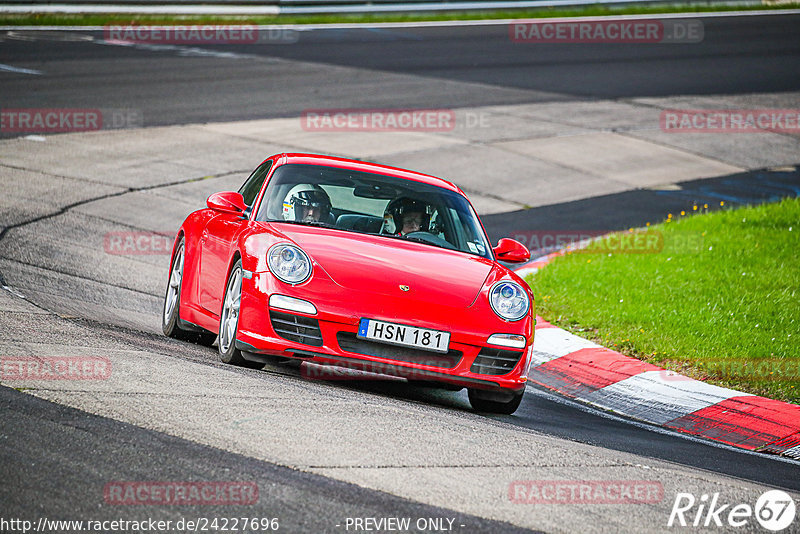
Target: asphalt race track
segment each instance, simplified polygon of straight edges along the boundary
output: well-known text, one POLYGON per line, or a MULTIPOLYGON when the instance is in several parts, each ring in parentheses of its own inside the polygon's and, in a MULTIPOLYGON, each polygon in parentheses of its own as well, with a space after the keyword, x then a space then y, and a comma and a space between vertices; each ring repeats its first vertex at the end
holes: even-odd
POLYGON ((797 28, 800 15, 779 16, 705 18, 703 42, 651 46, 511 43, 507 25, 431 28, 355 28, 301 32, 296 44, 237 44, 171 50, 175 45, 127 47, 98 45, 102 32, 91 33, 96 40, 55 32, 44 36, 18 30, 5 37, 0 48, 0 63, 44 72, 43 76, 3 76, 3 107, 83 106, 140 110, 145 126, 297 116, 307 108, 455 107, 610 98, 766 93, 796 91, 800 60, 797 28))
MULTIPOLYGON (((511 43, 506 25, 304 29, 295 43, 203 46, 108 44, 97 31, 0 31, 0 67, 0 103, 0 108, 82 108, 131 111, 126 128, 64 134, 0 132, 0 180, 6 193, 0 204, 0 356, 79 356, 105 358, 114 369, 108 379, 77 383, 0 381, 0 517, 30 520, 171 520, 232 517, 278 518, 283 532, 390 532, 395 528, 353 528, 352 519, 406 517, 425 526, 411 531, 506 532, 664 532, 677 493, 718 494, 725 503, 753 503, 767 489, 780 487, 800 499, 800 463, 719 446, 601 413, 532 387, 514 416, 484 416, 471 412, 465 392, 447 392, 396 381, 314 380, 298 368, 269 365, 262 371, 234 368, 218 362, 216 349, 178 342, 159 334, 159 315, 169 257, 162 252, 125 255, 108 247, 112 232, 170 232, 213 191, 235 189, 264 156, 287 149, 327 152, 414 168, 451 178, 469 192, 493 239, 526 229, 618 229, 658 220, 695 202, 742 204, 800 195, 800 135, 776 133, 677 135, 658 131, 658 113, 668 108, 798 108, 800 96, 800 15, 703 17, 704 39, 698 43, 631 46, 511 43), (449 108, 462 120, 484 120, 484 127, 436 134, 313 133, 301 130, 297 119, 305 110, 325 108, 449 108), (126 481, 232 481, 256 483, 259 498, 255 504, 119 506, 103 495, 108 484, 126 481), (647 504, 532 504, 512 502, 508 491, 515 481, 652 481, 663 486, 663 498, 647 504), (605 165, 595 154, 607 154, 614 163, 605 165)), ((709 526, 708 532, 759 532, 757 522, 741 528, 709 526)), ((783 532, 800 532, 799 520, 783 532)))

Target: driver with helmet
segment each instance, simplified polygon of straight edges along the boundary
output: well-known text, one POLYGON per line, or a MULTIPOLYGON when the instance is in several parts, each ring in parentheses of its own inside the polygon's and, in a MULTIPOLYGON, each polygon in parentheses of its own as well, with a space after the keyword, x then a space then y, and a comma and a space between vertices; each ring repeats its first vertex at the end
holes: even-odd
POLYGON ((288 193, 283 202, 283 218, 287 221, 312 222, 325 222, 330 219, 331 209, 331 202, 327 193, 318 185, 300 184, 293 187, 288 193))
POLYGON ((429 231, 430 221, 429 204, 409 197, 398 197, 390 202, 387 206, 384 213, 384 221, 381 233, 397 235, 403 236, 413 232, 424 231, 429 231))

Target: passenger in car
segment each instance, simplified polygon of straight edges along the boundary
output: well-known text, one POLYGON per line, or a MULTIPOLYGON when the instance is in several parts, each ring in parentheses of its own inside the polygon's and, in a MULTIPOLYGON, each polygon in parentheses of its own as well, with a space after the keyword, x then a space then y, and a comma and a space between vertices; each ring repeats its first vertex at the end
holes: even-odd
POLYGON ((385 233, 403 236, 413 232, 424 231, 429 231, 430 217, 428 204, 418 200, 406 197, 400 197, 391 201, 387 206, 384 215, 384 226, 381 233, 385 233))
POLYGON ((423 219, 424 216, 422 212, 408 212, 403 215, 403 225, 400 232, 400 235, 405 235, 410 233, 419 231, 422 229, 423 219))

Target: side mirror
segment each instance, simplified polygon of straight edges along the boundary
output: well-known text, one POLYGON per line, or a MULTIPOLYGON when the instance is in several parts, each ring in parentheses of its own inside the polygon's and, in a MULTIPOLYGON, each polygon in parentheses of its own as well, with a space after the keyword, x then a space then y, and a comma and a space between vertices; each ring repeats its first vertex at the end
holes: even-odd
POLYGON ((240 214, 247 209, 246 205, 241 194, 237 192, 228 191, 224 192, 220 192, 210 195, 207 200, 207 206, 213 210, 228 213, 240 214))
POLYGON ((524 245, 510 238, 501 238, 498 242, 497 246, 493 248, 497 260, 510 263, 522 263, 528 261, 530 258, 530 252, 524 245))

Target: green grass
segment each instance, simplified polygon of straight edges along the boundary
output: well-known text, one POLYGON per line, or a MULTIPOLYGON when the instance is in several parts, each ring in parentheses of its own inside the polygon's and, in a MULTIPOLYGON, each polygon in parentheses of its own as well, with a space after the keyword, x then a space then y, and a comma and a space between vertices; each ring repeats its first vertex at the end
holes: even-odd
POLYGON ((719 385, 800 404, 800 198, 773 204, 704 213, 702 205, 691 215, 676 214, 650 229, 663 235, 663 249, 656 253, 573 252, 558 258, 529 279, 537 297, 537 310, 546 320, 623 353, 719 385))
POLYGON ((652 14, 758 10, 771 9, 800 9, 800 2, 744 5, 715 3, 613 6, 598 5, 573 8, 547 8, 512 10, 436 12, 336 15, 331 14, 259 16, 167 15, 110 14, 0 14, 0 26, 101 26, 109 24, 257 24, 311 24, 425 21, 541 18, 633 14, 652 14))

